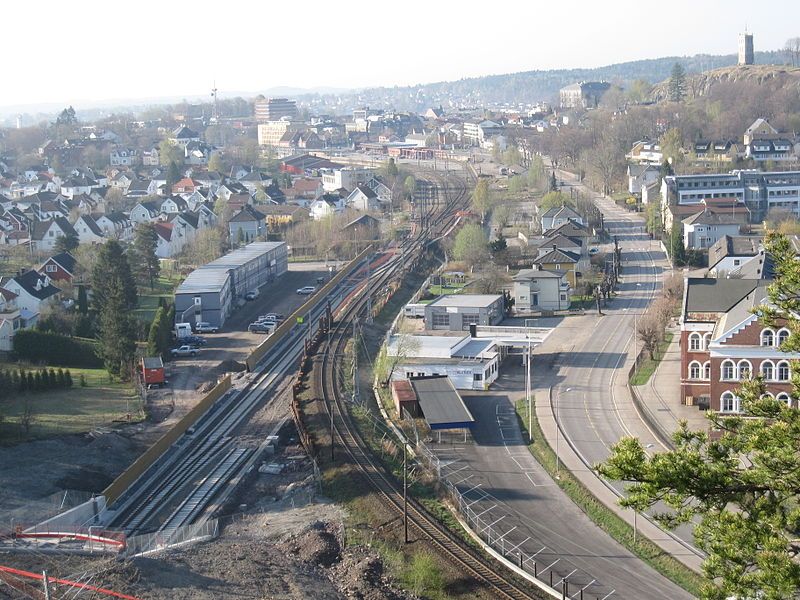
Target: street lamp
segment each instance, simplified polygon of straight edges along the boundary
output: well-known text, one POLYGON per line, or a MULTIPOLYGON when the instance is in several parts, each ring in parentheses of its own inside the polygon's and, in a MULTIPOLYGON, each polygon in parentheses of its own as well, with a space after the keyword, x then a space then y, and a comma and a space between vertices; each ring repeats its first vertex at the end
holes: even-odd
POLYGON ((532 442, 532 389, 531 385, 532 371, 532 347, 529 328, 529 322, 535 324, 536 319, 525 318, 526 337, 528 344, 526 362, 526 395, 528 410, 528 425, 529 443, 532 442))
POLYGON ((565 389, 558 393, 553 398, 555 405, 556 436, 556 479, 560 479, 560 454, 559 450, 560 430, 559 406, 558 399, 562 394, 570 392, 572 389, 571 387, 565 389))

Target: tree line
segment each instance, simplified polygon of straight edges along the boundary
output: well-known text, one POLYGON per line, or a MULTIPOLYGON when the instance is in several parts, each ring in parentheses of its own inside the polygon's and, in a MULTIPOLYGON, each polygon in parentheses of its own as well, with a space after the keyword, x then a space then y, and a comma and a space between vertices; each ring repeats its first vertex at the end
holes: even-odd
POLYGON ((21 369, 0 369, 0 399, 10 398, 19 393, 33 393, 56 390, 73 388, 73 381, 70 371, 60 368, 56 370, 52 368, 48 369, 43 368, 36 370, 21 369))

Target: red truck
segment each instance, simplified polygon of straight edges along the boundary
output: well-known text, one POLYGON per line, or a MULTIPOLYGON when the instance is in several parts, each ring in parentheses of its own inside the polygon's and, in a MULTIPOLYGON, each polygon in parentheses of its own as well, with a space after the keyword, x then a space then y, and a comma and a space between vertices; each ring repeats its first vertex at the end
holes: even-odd
POLYGON ((154 386, 163 387, 166 383, 163 361, 161 357, 143 357, 141 360, 141 365, 143 380, 146 386, 154 386))

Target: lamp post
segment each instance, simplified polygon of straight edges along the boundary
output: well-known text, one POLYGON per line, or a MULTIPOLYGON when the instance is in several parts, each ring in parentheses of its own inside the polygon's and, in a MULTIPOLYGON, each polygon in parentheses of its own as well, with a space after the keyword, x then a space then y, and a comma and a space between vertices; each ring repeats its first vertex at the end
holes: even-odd
POLYGON ((526 369, 526 395, 528 410, 528 425, 529 443, 532 442, 532 388, 531 384, 532 374, 532 346, 529 328, 530 327, 529 322, 535 324, 536 319, 525 318, 525 323, 527 344, 526 369))
POLYGON ((559 404, 558 399, 562 394, 570 392, 572 389, 571 387, 563 390, 555 395, 553 399, 555 404, 556 435, 556 479, 560 479, 560 453, 559 449, 560 431, 560 421, 559 404))

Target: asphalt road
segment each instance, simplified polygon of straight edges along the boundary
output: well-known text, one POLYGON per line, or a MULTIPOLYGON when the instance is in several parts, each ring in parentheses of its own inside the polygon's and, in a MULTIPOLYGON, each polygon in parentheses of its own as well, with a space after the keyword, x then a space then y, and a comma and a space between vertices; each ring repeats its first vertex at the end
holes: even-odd
POLYGON ((545 567, 552 565, 554 583, 567 576, 571 595, 585 587, 585 598, 644 598, 687 599, 693 597, 645 564, 595 525, 566 495, 535 460, 527 449, 514 412, 513 403, 524 388, 524 370, 518 358, 509 358, 503 365, 500 377, 490 392, 462 392, 463 396, 477 423, 473 431, 474 443, 441 444, 437 452, 442 460, 442 474, 454 483, 472 504, 470 508, 495 530, 493 538, 502 537, 505 550, 522 551, 525 556, 535 555, 540 572, 550 577, 545 567))
MULTIPOLYGON (((661 291, 663 275, 669 264, 657 242, 651 242, 643 231, 643 220, 638 216, 618 207, 610 200, 595 196, 595 202, 603 212, 606 226, 612 236, 616 236, 622 250, 622 271, 618 294, 603 310, 603 317, 592 311, 579 319, 584 322, 570 334, 559 328, 534 353, 534 386, 541 395, 552 394, 552 408, 566 440, 588 468, 603 461, 609 456, 611 446, 624 437, 637 437, 650 454, 667 449, 638 413, 625 386, 630 361, 640 348, 634 332, 637 320, 661 291)), ((674 532, 689 548, 693 543, 691 528, 685 525, 674 532)), ((619 482, 607 482, 621 495, 625 486, 619 482)))

